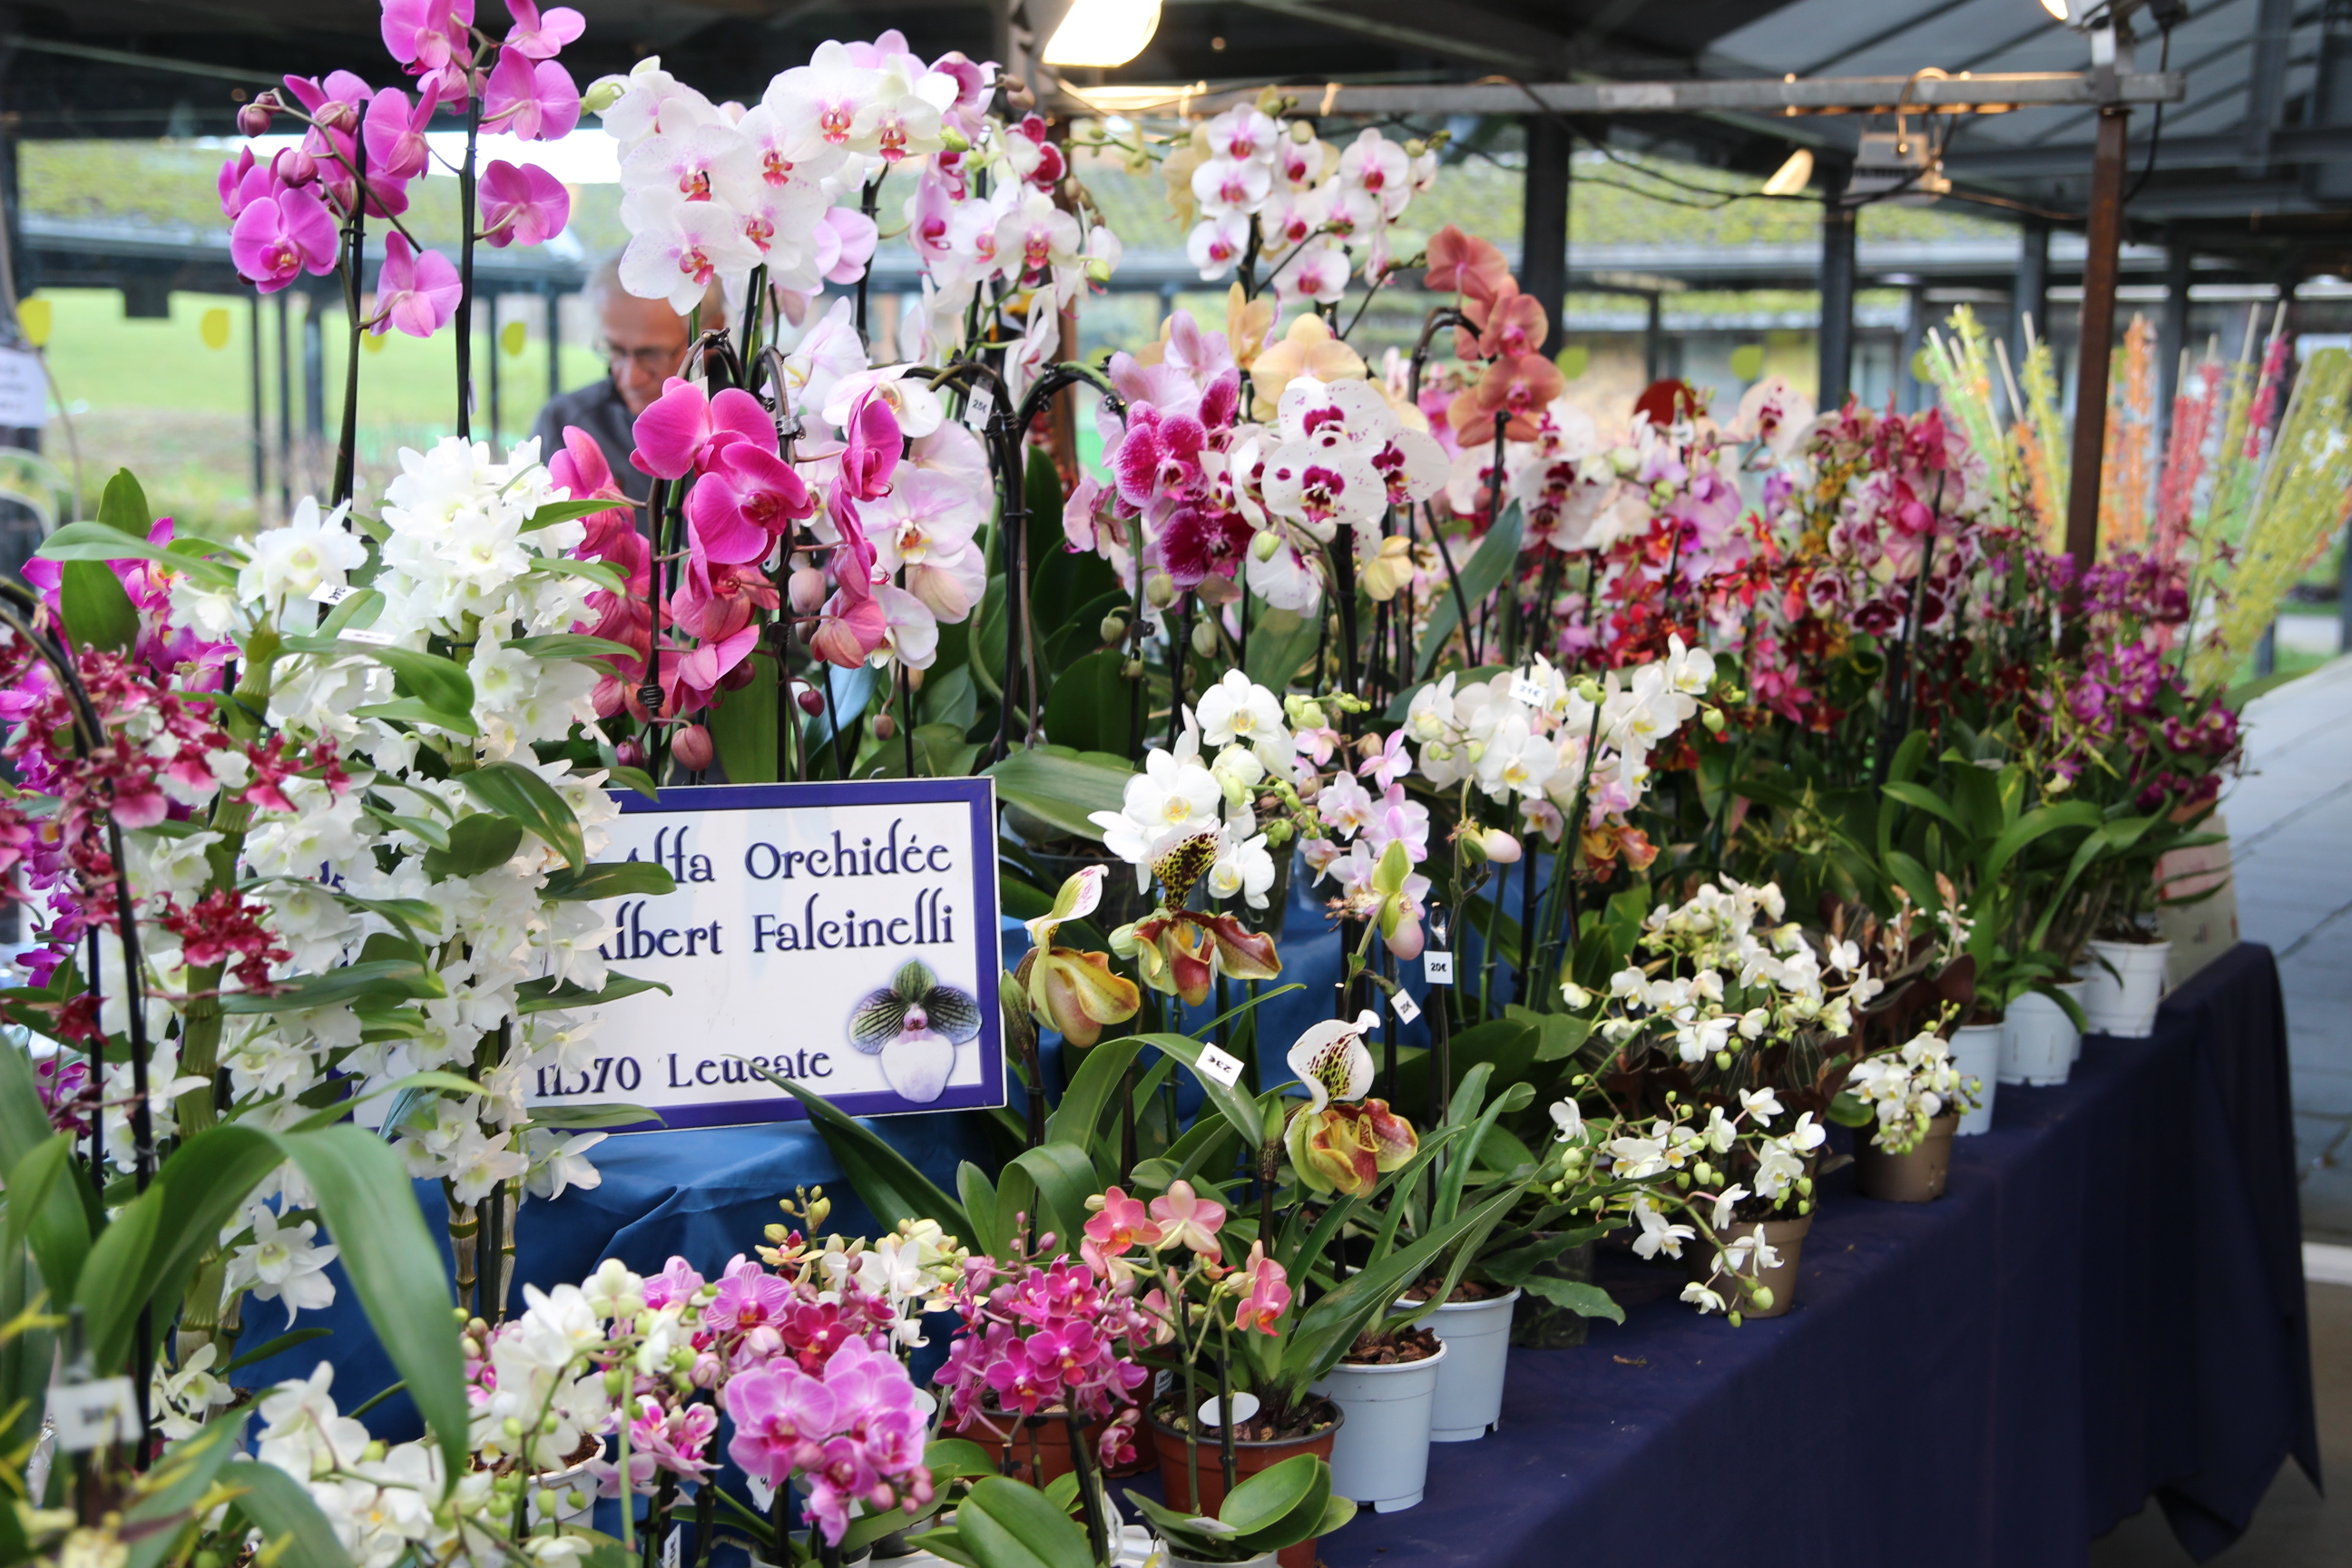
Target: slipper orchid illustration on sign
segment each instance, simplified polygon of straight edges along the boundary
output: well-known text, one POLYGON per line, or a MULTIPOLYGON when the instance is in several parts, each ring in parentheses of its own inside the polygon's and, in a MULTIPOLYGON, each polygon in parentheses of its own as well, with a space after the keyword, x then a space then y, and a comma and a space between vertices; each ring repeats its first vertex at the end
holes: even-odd
POLYGON ((860 1052, 879 1058, 886 1080, 893 1090, 909 1101, 925 1104, 940 1099, 953 1071, 958 1047, 974 1039, 982 1021, 976 998, 965 991, 941 984, 929 965, 917 959, 900 966, 889 985, 871 993, 852 1014, 849 1028, 851 1042, 860 1052))

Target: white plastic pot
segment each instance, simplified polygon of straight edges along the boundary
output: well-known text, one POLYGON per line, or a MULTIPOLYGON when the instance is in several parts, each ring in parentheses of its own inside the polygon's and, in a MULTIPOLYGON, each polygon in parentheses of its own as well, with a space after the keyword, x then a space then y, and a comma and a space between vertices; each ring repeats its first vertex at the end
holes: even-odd
MULTIPOLYGON (((2088 981, 2081 979, 2059 984, 2056 989, 2074 1001, 2078 1007, 2082 1007, 2088 981)), ((2080 1061, 2082 1051, 2082 1032, 2078 1027, 2071 1030, 2070 1064, 2080 1061)))
POLYGON ((1346 1416, 1336 1436, 1330 1461, 1333 1491, 1382 1513, 1403 1510, 1423 1500, 1436 1389, 1449 1350, 1442 1342, 1437 1355, 1416 1362, 1381 1365, 1340 1364, 1310 1390, 1328 1397, 1342 1409, 1346 1416))
POLYGON ((1954 1065, 1962 1077, 1978 1079, 1980 1104, 1962 1116, 1956 1135, 1965 1136, 1984 1133, 1991 1130, 2005 1026, 2001 1024, 1966 1026, 1956 1031, 1949 1044, 1954 1065))
POLYGON ((2065 1082, 2078 1048, 2079 1033, 2061 1005, 2040 992, 2028 992, 2011 1002, 2004 1019, 1999 1079, 2002 1084, 2054 1085, 2065 1082))
POLYGON ((1235 1562, 1214 1563, 1185 1556, 1170 1545, 1162 1552, 1161 1562, 1169 1568, 1276 1568, 1277 1553, 1270 1552, 1235 1562))
POLYGON ((2095 940, 2088 944, 2093 960, 2082 1000, 2090 1030, 2120 1038, 2138 1038, 2149 1036, 2164 988, 2171 944, 2168 941, 2143 943, 2095 940))
MULTIPOLYGON (((1432 1418, 1432 1442, 1464 1442, 1476 1440, 1499 1426, 1514 1306, 1523 1292, 1517 1288, 1503 1296, 1486 1300, 1443 1304, 1422 1321, 1445 1344, 1444 1365, 1438 1377, 1432 1418)), ((1400 1308, 1417 1309, 1421 1302, 1400 1300, 1400 1308)))

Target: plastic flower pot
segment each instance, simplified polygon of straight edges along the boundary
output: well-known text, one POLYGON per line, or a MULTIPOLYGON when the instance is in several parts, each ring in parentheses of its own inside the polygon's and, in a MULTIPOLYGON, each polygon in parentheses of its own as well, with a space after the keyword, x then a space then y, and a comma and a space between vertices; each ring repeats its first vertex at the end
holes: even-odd
MULTIPOLYGON (((2074 1001, 2078 1007, 2083 1005, 2088 984, 2087 980, 2079 979, 2059 985, 2057 989, 2074 1001)), ((2070 1029, 2070 1066, 2081 1059, 2083 1034, 2078 1026, 2070 1029)))
POLYGON ((2001 1024, 1967 1026, 1956 1030, 1949 1043, 1953 1066, 1962 1077, 1978 1079, 1980 1104, 1962 1116, 1956 1131, 1960 1135, 1976 1135, 1991 1131, 2004 1027, 2001 1024))
MULTIPOLYGON (((1740 1237, 1758 1234, 1780 1259, 1776 1265, 1753 1275, 1743 1269, 1743 1278, 1751 1278, 1772 1292, 1770 1307, 1758 1307, 1736 1286, 1727 1289, 1727 1279, 1714 1286, 1730 1307, 1751 1320, 1786 1315, 1794 1304, 1802 1245, 1812 1225, 1812 1215, 1732 1224, 1717 1232, 1725 1247, 1740 1237)), ((1706 1279, 1711 1269, 1714 1254, 1706 1248, 1685 1246, 1693 1278, 1706 1279)))
MULTIPOLYGON (((1163 1499, 1169 1507, 1214 1516, 1226 1496, 1217 1431, 1201 1430, 1192 1464, 1188 1468, 1187 1434, 1166 1419, 1175 1407, 1163 1404, 1148 1412, 1147 1421, 1159 1456, 1163 1499)), ((1345 1411, 1328 1399, 1310 1400, 1307 1411, 1318 1428, 1305 1436, 1234 1443, 1237 1481, 1299 1454, 1309 1453, 1329 1461, 1346 1419, 1345 1411)), ((1276 1553, 1280 1568, 1314 1568, 1317 1542, 1310 1539, 1276 1553)))
POLYGON ((2095 940, 2088 944, 2093 960, 2081 1000, 2091 1031, 2120 1038, 2140 1038, 2149 1037, 2164 988, 2171 944, 2168 940, 2144 943, 2095 940))
POLYGON ((1437 1354, 1419 1361, 1382 1364, 1339 1364, 1312 1389, 1332 1399, 1349 1417, 1334 1444, 1331 1460, 1333 1491, 1383 1514, 1415 1507, 1423 1499, 1437 1385, 1450 1350, 1442 1342, 1437 1354))
MULTIPOLYGON (((1514 1345, 1536 1349, 1570 1348, 1589 1342, 1591 1319, 1538 1295, 1523 1292, 1515 1308, 1511 1341, 1514 1345)), ((1591 1284, 1593 1277, 1594 1246, 1590 1241, 1568 1247, 1534 1271, 1538 1274, 1572 1282, 1591 1284)), ((1539 1239, 1548 1233, 1536 1233, 1539 1239)))
POLYGON ((2054 999, 2037 992, 2028 992, 2011 1002, 2004 1019, 1999 1079, 2002 1084, 2054 1085, 2065 1082, 2079 1047, 2079 1034, 2066 1012, 2054 999))
POLYGON ((1932 1119, 1927 1133, 1906 1152, 1896 1155, 1878 1147, 1863 1130, 1856 1130, 1854 1154, 1858 1191, 1865 1197, 1891 1202, 1925 1203, 1939 1199, 1946 1188, 1953 1137, 1961 1119, 1957 1112, 1932 1119))
POLYGON ((1170 1568, 1274 1568, 1278 1560, 1276 1552, 1266 1552, 1247 1558, 1214 1563, 1184 1555, 1172 1547, 1163 1547, 1160 1561, 1170 1568))
MULTIPOLYGON (((950 1422, 948 1431, 988 1448, 997 1460, 1000 1472, 1039 1489, 1074 1471, 1069 1442, 1068 1425, 1059 1405, 1043 1413, 1034 1426, 1018 1413, 1007 1415, 983 1404, 981 1414, 961 1426, 950 1422), (1003 1468, 1009 1447, 1013 1468, 1003 1468)), ((1098 1438, 1106 1423, 1097 1422, 1087 1425, 1086 1436, 1090 1444, 1098 1438)))
MULTIPOLYGON (((1444 1343, 1444 1365, 1438 1375, 1432 1416, 1432 1442, 1465 1442, 1479 1439, 1499 1425, 1514 1308, 1524 1292, 1516 1288, 1507 1294, 1485 1300, 1444 1303, 1422 1321, 1444 1343)), ((1420 1301, 1407 1299, 1397 1303, 1404 1309, 1418 1308, 1420 1301)))

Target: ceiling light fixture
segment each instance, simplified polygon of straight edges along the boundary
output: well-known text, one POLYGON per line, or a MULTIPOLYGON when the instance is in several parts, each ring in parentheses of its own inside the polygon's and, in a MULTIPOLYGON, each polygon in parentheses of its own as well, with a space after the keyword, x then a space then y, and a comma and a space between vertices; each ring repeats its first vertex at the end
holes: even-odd
POLYGON ((2069 19, 2069 9, 2068 0, 2041 0, 2043 8, 2053 19, 2063 23, 2069 19))
POLYGON ((1047 43, 1043 60, 1051 66, 1110 68, 1128 64, 1151 42, 1160 20, 1160 0, 1076 0, 1047 43))

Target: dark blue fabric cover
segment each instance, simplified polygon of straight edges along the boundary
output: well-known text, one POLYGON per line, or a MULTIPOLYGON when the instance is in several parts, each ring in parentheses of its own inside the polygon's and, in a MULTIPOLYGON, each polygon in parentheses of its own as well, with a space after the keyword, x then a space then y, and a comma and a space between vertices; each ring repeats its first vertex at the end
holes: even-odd
POLYGON ((1932 1205, 1882 1204, 1854 1194, 1850 1167, 1826 1178, 1792 1313, 1736 1329, 1679 1303, 1680 1268, 1605 1258, 1602 1279, 1630 1309, 1624 1327, 1597 1321, 1584 1348, 1512 1352, 1501 1430, 1481 1442, 1434 1447, 1425 1502, 1411 1511, 1363 1520, 1323 1544, 1330 1568, 1398 1563, 1542 1568, 1564 1563, 1720 1562, 1796 1568, 2017 1568, 2083 1563, 2087 1542, 2157 1495, 2184 1545, 2202 1561, 2237 1538, 2286 1457, 2318 1477, 2292 1150, 2284 1011, 2270 952, 2247 944, 2222 957, 2167 1003, 2152 1040, 2090 1040, 2068 1086, 2000 1089, 1993 1132, 1958 1141, 1948 1196, 1932 1205))

